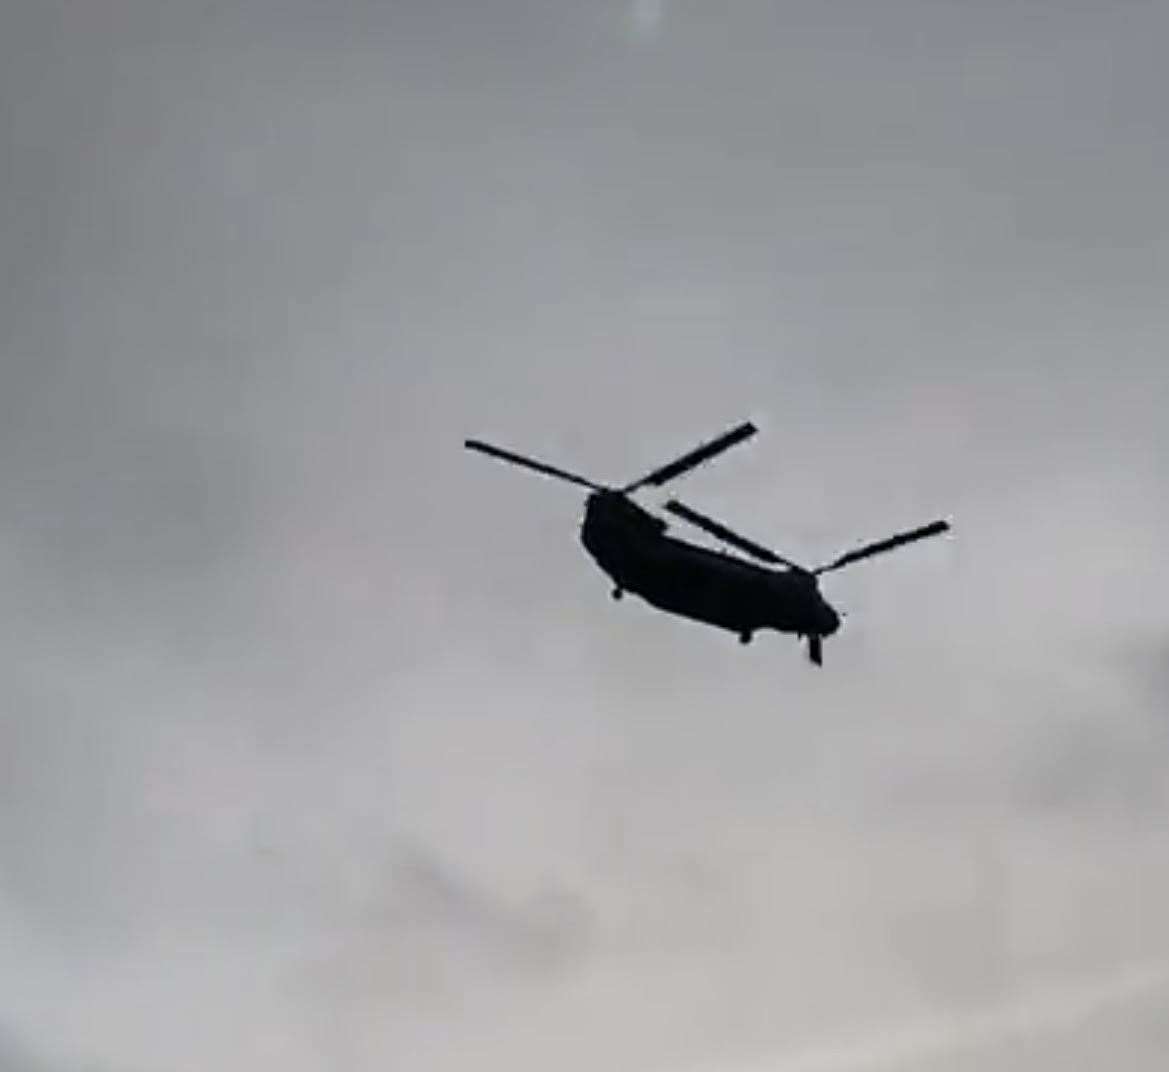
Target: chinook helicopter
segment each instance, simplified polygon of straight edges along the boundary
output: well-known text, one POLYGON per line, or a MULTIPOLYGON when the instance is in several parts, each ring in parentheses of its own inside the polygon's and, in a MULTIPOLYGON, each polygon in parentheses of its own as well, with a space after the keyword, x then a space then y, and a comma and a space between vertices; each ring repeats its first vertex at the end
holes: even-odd
POLYGON ((672 498, 664 510, 757 561, 693 544, 666 534, 667 522, 636 504, 630 496, 644 487, 660 487, 756 434, 756 426, 748 421, 620 488, 603 485, 580 475, 476 439, 465 440, 465 448, 589 489, 580 534, 582 545, 614 585, 611 593, 616 600, 629 591, 660 610, 737 633, 741 643, 749 643, 756 631, 768 629, 806 639, 808 657, 816 666, 822 665, 823 639, 839 631, 842 616, 822 597, 817 580, 820 576, 908 543, 949 531, 950 524, 942 519, 854 549, 819 567, 808 569, 739 534, 719 522, 672 498))

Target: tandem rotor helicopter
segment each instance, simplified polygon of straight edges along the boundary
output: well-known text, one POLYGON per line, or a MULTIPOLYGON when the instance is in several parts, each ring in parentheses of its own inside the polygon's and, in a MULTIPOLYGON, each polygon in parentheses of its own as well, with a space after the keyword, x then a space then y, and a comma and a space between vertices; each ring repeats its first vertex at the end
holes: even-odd
POLYGON ((767 566, 736 555, 710 549, 667 535, 667 523, 635 503, 630 495, 647 486, 660 487, 756 434, 757 428, 749 420, 623 487, 608 487, 574 473, 472 438, 465 441, 465 448, 589 489, 580 535, 584 547, 613 584, 612 596, 619 600, 628 591, 663 611, 734 632, 745 645, 756 631, 769 629, 806 639, 808 656, 815 665, 822 665, 822 641, 839 630, 841 616, 821 595, 817 579, 822 575, 911 542, 949 531, 950 523, 941 520, 864 545, 814 569, 803 567, 672 498, 664 510, 767 566))

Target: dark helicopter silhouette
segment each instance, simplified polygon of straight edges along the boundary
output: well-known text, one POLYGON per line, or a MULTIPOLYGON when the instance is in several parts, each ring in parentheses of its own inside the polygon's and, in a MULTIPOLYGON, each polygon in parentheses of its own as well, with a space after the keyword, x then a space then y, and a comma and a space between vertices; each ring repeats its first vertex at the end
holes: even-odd
POLYGON ((659 487, 757 433, 752 422, 746 422, 623 487, 608 487, 571 472, 477 440, 465 440, 467 448, 589 489, 580 536, 585 549, 614 583, 613 596, 618 599, 628 590, 660 610, 735 632, 747 644, 758 630, 769 629, 806 638, 811 662, 822 665, 822 640, 840 629, 841 616, 820 594, 817 577, 902 545, 949 530, 948 522, 941 520, 856 548, 815 569, 806 569, 672 498, 664 509, 728 545, 768 565, 764 567, 739 556, 716 551, 666 535, 667 523, 633 502, 631 494, 647 486, 659 487))

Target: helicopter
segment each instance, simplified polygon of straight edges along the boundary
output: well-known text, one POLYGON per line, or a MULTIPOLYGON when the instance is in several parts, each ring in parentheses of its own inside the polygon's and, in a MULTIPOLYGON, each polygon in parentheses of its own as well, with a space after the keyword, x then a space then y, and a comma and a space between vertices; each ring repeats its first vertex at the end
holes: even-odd
POLYGON ((464 440, 464 448, 588 489, 579 537, 586 551, 613 583, 612 597, 619 600, 629 591, 659 610, 736 633, 743 644, 750 643, 757 631, 769 629, 806 640, 808 657, 817 667, 823 664, 823 640, 839 631, 842 616, 820 593, 818 578, 848 565, 951 529, 948 521, 938 520, 856 548, 817 568, 806 568, 673 498, 663 506, 668 513, 701 530, 742 555, 711 549, 667 535, 668 522, 638 505, 630 496, 645 487, 661 487, 756 434, 755 424, 749 420, 624 486, 607 486, 567 470, 476 439, 464 440))

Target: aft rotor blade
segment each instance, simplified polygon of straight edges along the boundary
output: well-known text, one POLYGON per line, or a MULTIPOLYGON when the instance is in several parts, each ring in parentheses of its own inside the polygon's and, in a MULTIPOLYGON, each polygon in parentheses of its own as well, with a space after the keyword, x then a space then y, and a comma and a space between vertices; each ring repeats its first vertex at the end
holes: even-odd
POLYGON ((926 525, 864 546, 858 549, 845 553, 832 562, 818 568, 813 572, 817 575, 841 568, 846 565, 886 552, 908 543, 946 532, 950 529, 950 524, 942 519, 926 525))
POLYGON ((647 485, 660 486, 757 433, 757 429, 751 422, 747 421, 715 439, 698 447, 670 463, 657 469, 622 489, 628 493, 647 485))
POLYGON ((550 476, 597 491, 605 490, 602 486, 576 474, 489 444, 478 440, 467 439, 465 443, 465 448, 550 476))
POLYGON ((763 546, 740 535, 719 522, 696 511, 677 500, 670 500, 665 507, 667 511, 685 520, 727 544, 765 562, 784 565, 801 572, 806 572, 803 568, 763 546))

